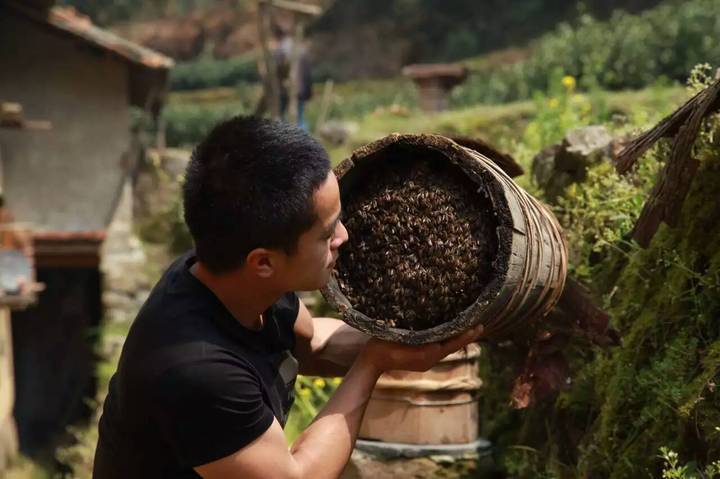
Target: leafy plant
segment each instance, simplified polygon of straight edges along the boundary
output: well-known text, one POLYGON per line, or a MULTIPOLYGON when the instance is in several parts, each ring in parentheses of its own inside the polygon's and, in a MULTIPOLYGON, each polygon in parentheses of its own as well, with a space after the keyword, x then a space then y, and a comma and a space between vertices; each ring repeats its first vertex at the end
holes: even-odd
POLYGON ((330 378, 311 377, 299 375, 296 380, 295 387, 295 394, 296 398, 285 430, 286 437, 290 443, 309 425, 342 381, 341 378, 330 378))
POLYGON ((677 81, 684 81, 693 66, 701 62, 720 65, 720 50, 715 39, 720 36, 720 23, 717 16, 707 13, 720 11, 720 0, 694 0, 682 1, 672 0, 639 14, 617 11, 606 21, 600 21, 587 14, 581 15, 575 23, 561 23, 551 32, 536 40, 532 46, 532 53, 526 61, 502 67, 492 65, 477 69, 468 81, 453 92, 452 103, 457 106, 481 102, 492 103, 528 98, 536 91, 545 91, 552 86, 554 70, 564 71, 578 79, 579 86, 585 88, 594 85, 607 89, 639 88, 654 84, 661 76, 677 81))
POLYGON ((664 465, 662 475, 663 479, 713 479, 720 476, 720 460, 715 461, 705 467, 703 471, 698 471, 696 465, 692 463, 680 465, 678 454, 672 450, 666 447, 660 447, 660 457, 664 460, 664 465))
POLYGON ((172 90, 187 90, 202 89, 237 85, 244 82, 254 82, 259 80, 255 55, 246 55, 225 59, 203 58, 191 62, 179 63, 171 70, 170 79, 170 86, 172 90))

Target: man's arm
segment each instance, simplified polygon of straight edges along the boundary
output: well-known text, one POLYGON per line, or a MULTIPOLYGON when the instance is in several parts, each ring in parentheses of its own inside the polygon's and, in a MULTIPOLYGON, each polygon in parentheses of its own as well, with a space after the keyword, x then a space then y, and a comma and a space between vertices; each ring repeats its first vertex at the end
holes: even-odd
POLYGON ((450 340, 422 346, 407 346, 371 339, 365 346, 340 386, 312 423, 298 438, 288 451, 280 424, 276 420, 268 430, 253 442, 233 454, 208 464, 195 468, 202 477, 208 479, 230 479, 234 478, 261 479, 335 479, 339 477, 351 454, 365 409, 374 386, 381 373, 386 370, 395 369, 426 371, 441 359, 476 339, 483 330, 478 327, 450 340))
POLYGON ((295 324, 296 345, 294 353, 300 365, 299 374, 328 377, 345 376, 358 355, 370 337, 339 320, 331 318, 313 318, 301 300, 298 315, 295 324))

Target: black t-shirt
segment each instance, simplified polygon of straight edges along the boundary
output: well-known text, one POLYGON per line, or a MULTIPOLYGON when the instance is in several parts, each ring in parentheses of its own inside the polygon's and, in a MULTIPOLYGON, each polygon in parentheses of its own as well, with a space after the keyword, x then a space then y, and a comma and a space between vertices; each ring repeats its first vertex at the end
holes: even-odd
POLYGON ((155 287, 140 311, 126 339, 116 373, 111 380, 100 423, 93 477, 97 479, 132 478, 199 478, 192 468, 225 457, 252 442, 269 428, 274 418, 284 425, 294 398, 294 384, 299 365, 291 353, 295 346, 294 325, 298 312, 299 298, 293 293, 286 294, 264 313, 264 327, 258 331, 249 330, 236 321, 214 294, 189 272, 195 258, 191 252, 174 262, 155 287))

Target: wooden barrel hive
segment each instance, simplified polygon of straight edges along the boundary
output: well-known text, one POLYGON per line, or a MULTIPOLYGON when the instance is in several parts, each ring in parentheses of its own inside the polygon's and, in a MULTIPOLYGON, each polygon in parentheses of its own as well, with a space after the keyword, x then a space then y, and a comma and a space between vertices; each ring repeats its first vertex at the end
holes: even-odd
POLYGON ((322 293, 348 324, 374 337, 407 344, 421 344, 447 339, 478 324, 484 324, 486 339, 498 339, 509 336, 513 331, 545 316, 558 300, 566 278, 567 248, 558 222, 548 209, 517 185, 498 165, 482 154, 439 135, 406 135, 394 134, 359 149, 336 167, 350 240, 342 249, 332 277, 322 293), (433 320, 423 321, 425 314, 433 320))
POLYGON ((359 433, 360 438, 395 443, 426 445, 471 443, 477 439, 479 430, 478 413, 478 392, 483 383, 479 377, 477 360, 481 350, 477 344, 470 344, 465 348, 445 358, 427 372, 388 371, 380 377, 369 401, 359 433))

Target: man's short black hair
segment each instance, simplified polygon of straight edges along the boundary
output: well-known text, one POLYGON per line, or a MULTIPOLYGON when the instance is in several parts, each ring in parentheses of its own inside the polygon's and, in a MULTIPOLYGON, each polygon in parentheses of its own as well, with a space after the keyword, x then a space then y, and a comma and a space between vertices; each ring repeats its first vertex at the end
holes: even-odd
POLYGON ((286 123, 253 117, 239 116, 218 124, 196 148, 187 167, 183 195, 185 221, 194 239, 197 258, 213 272, 219 274, 242 266, 248 253, 256 248, 281 249, 290 254, 294 253, 299 236, 313 225, 317 218, 313 202, 313 193, 327 178, 330 171, 330 161, 324 148, 304 131, 286 123))

